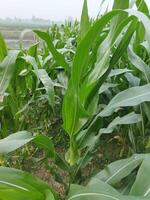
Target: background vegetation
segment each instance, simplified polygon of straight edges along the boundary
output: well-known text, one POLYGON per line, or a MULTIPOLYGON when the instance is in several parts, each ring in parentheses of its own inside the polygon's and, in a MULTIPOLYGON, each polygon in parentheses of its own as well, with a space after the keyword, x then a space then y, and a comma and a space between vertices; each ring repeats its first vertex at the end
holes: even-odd
POLYGON ((63 24, 54 24, 45 30, 25 30, 20 33, 19 49, 8 47, 1 33, 0 36, 0 143, 0 200, 44 200, 67 199, 87 200, 93 198, 93 200, 104 200, 149 199, 150 193, 150 178, 149 174, 150 164, 150 141, 149 137, 150 119, 150 108, 149 104, 150 98, 150 47, 150 18, 148 5, 142 0, 131 1, 114 0, 113 9, 91 21, 88 15, 87 1, 85 0, 83 6, 80 23, 76 21, 63 24), (27 47, 22 44, 23 37, 29 38, 33 37, 34 43, 27 47), (41 177, 42 181, 34 176, 41 177))

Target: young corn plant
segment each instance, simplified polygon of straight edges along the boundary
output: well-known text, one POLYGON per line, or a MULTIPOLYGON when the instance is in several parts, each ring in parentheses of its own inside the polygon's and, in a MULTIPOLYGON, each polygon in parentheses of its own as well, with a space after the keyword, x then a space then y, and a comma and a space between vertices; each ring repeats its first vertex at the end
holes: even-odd
POLYGON ((106 14, 96 21, 78 45, 76 53, 74 59, 71 73, 71 77, 69 83, 68 88, 65 95, 63 103, 63 119, 64 123, 63 126, 65 130, 68 134, 70 138, 70 148, 67 155, 68 162, 72 165, 76 164, 80 154, 79 151, 80 140, 81 138, 80 134, 81 132, 83 142, 84 141, 83 137, 88 138, 86 133, 90 134, 91 129, 89 125, 87 129, 90 131, 85 131, 86 124, 89 124, 92 117, 97 114, 91 126, 100 118, 108 117, 117 109, 122 106, 134 106, 146 101, 149 101, 149 94, 148 92, 149 84, 140 87, 134 88, 124 91, 111 101, 105 109, 98 114, 97 115, 98 109, 99 93, 99 89, 108 77, 111 70, 117 63, 121 57, 121 56, 125 54, 127 48, 134 34, 137 29, 139 18, 145 29, 146 38, 148 41, 149 30, 148 26, 149 20, 147 16, 137 10, 133 10, 129 9, 123 10, 125 8, 129 8, 129 1, 121 2, 121 0, 119 5, 117 1, 115 1, 112 11, 106 14), (100 43, 98 44, 97 52, 96 56, 92 54, 92 45, 97 41, 98 37, 101 37, 100 43), (101 36, 102 30, 107 26, 110 21, 110 30, 105 37, 101 36), (144 94, 138 95, 138 93, 141 93, 141 89, 146 89, 145 91, 143 90, 144 94), (95 62, 91 64, 90 60, 94 57, 95 62), (122 10, 115 10, 118 8, 122 10), (123 100, 123 103, 120 102, 123 100), (133 100, 136 99, 137 101, 133 100))

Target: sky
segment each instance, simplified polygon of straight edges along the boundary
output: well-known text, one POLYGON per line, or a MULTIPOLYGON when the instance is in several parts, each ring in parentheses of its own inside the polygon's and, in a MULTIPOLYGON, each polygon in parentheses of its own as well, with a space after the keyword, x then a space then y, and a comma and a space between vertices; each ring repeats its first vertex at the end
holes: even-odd
MULTIPOLYGON (((53 21, 61 21, 67 19, 68 17, 77 18, 79 19, 80 17, 81 12, 82 8, 83 0, 1 0, 0 11, 0 18, 4 18, 8 17, 12 18, 16 17, 19 18, 23 18, 28 19, 33 17, 31 16, 36 16, 36 17, 45 19, 49 19, 53 21)), ((98 14, 100 6, 101 0, 88 0, 89 14, 89 15, 94 17, 98 14)))
MULTIPOLYGON (((75 18, 79 19, 81 14, 82 6, 84 0, 1 0, 0 11, 0 18, 7 18, 7 17, 11 18, 18 17, 16 18, 29 19, 33 17, 31 16, 35 16, 39 18, 48 19, 54 21, 63 21, 69 17, 75 18)), ((98 14, 102 0, 86 0, 88 1, 89 15, 94 18, 98 14)), ((108 1, 111 4, 112 0, 105 0, 107 5, 108 1)), ((150 0, 146 0, 146 1, 149 5, 150 0)), ((103 10, 106 8, 102 9, 103 10)))

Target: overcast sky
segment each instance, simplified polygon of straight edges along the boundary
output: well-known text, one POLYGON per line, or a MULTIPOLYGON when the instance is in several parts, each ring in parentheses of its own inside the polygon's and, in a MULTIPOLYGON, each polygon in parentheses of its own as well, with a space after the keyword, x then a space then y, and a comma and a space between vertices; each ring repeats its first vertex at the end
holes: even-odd
MULTIPOLYGON (((16 17, 19 18, 32 18, 32 16, 34 16, 45 19, 49 19, 55 21, 62 21, 68 18, 68 17, 77 18, 79 19, 81 14, 82 6, 84 0, 1 0, 0 7, 0 18, 4 18, 8 17, 12 18, 16 17)), ((103 0, 86 0, 88 1, 88 5, 89 11, 90 16, 96 16, 98 13, 100 9, 100 5, 102 1, 103 0)), ((107 5, 108 1, 110 3, 114 0, 105 0, 107 5)), ((146 1, 149 5, 150 0, 146 0, 146 1)), ((103 10, 106 8, 102 9, 103 10)))
MULTIPOLYGON (((8 17, 15 18, 13 17, 22 18, 30 18, 34 16, 41 18, 53 20, 64 20, 70 16, 74 18, 78 18, 80 17, 83 1, 84 0, 1 0, 0 11, 0 18, 4 18, 8 17)), ((88 3, 90 16, 96 16, 98 13, 100 5, 101 0, 88 0, 88 3)))

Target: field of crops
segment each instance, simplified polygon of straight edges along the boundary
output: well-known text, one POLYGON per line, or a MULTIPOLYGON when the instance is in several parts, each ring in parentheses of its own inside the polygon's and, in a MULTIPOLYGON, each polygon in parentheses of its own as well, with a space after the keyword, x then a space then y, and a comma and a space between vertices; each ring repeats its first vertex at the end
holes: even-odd
POLYGON ((34 19, 27 20, 23 20, 19 19, 13 20, 12 19, 8 20, 9 19, 1 20, 0 18, 0 30, 4 38, 8 48, 15 49, 19 49, 21 44, 22 46, 23 44, 24 48, 30 48, 28 47, 36 42, 36 38, 33 32, 32 33, 32 29, 37 29, 37 28, 41 30, 47 30, 50 25, 52 22, 51 21, 43 20, 32 20, 34 19))
POLYGON ((16 49, 19 50, 21 45, 25 48, 29 48, 30 46, 36 42, 36 38, 33 32, 29 32, 24 35, 24 33, 22 36, 23 30, 17 30, 13 29, 11 30, 7 30, 7 28, 1 27, 0 26, 1 33, 5 39, 6 44, 8 48, 12 49, 16 49))
POLYGON ((144 0, 115 0, 111 10, 99 15, 96 19, 89 19, 87 1, 84 1, 80 22, 66 22, 61 25, 55 23, 46 30, 21 31, 21 37, 31 38, 33 35, 33 44, 27 46, 20 42, 19 49, 11 48, 7 43, 7 34, 0 33, 0 200, 130 200, 150 200, 150 194, 150 9, 144 0))

